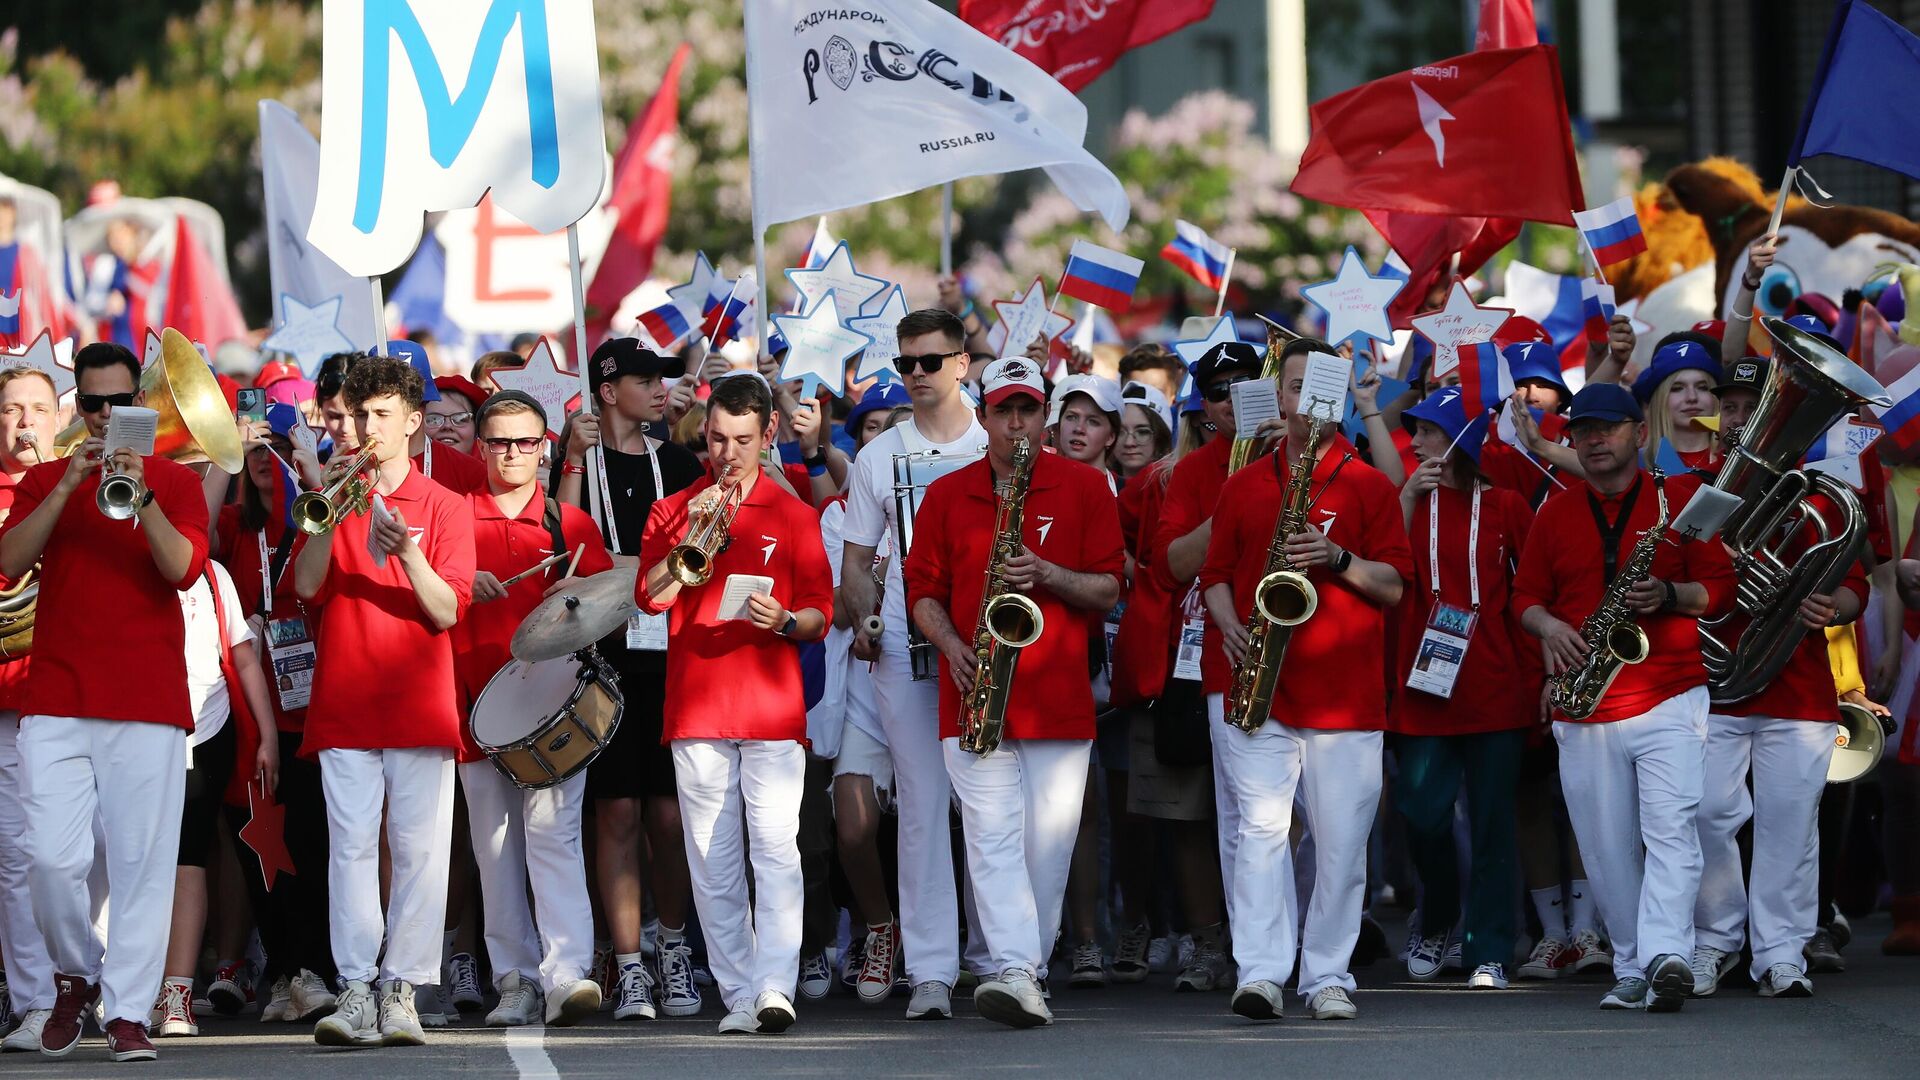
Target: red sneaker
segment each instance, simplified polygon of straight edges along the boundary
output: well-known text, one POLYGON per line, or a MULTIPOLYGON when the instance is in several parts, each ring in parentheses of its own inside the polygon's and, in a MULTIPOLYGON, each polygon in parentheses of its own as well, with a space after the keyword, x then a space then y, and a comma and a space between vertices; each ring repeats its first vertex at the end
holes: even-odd
POLYGON ((153 1060, 157 1058, 157 1051, 149 1039, 144 1024, 122 1018, 108 1021, 106 1033, 108 1048, 114 1061, 119 1062, 153 1060))
POLYGON ((83 1016, 98 995, 98 987, 77 976, 56 973, 56 999, 50 1016, 42 1030, 41 1050, 44 1056, 65 1057, 81 1039, 83 1024, 83 1016))

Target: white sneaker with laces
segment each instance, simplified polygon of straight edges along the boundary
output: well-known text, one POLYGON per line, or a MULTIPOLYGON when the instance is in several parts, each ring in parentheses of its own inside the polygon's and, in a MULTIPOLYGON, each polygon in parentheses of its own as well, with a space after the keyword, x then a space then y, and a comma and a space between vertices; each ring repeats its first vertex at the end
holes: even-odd
POLYGON ((500 979, 498 986, 499 999, 495 1008, 486 1015, 484 1022, 489 1027, 512 1027, 534 1024, 541 1016, 540 990, 517 972, 509 972, 500 979))
POLYGON ((455 953, 448 961, 441 986, 451 991, 443 990, 443 996, 450 996, 454 1010, 461 1012, 476 1011, 484 1007, 485 998, 480 985, 477 960, 469 953, 455 953))
POLYGON ((929 980, 919 983, 914 987, 906 1012, 906 1018, 910 1020, 931 1020, 948 1019, 952 1018, 951 989, 945 982, 929 980))
POLYGON ((1567 973, 1566 966, 1559 962, 1569 947, 1568 943, 1552 936, 1541 937, 1526 960, 1516 972, 1520 979, 1556 980, 1567 973))
POLYGON ((1737 967, 1740 959, 1738 952, 1731 953, 1711 946, 1695 945, 1689 966, 1693 977, 1692 996, 1700 998, 1711 997, 1716 993, 1721 979, 1737 967))
POLYGON ((659 959, 659 984, 661 991, 658 1004, 660 1011, 669 1016, 689 1016, 698 1014, 703 1004, 702 995, 695 984, 691 946, 683 940, 669 946, 663 942, 657 952, 659 959))
POLYGON ((1468 988, 1504 990, 1509 988, 1509 984, 1504 965, 1499 963, 1488 963, 1477 966, 1468 979, 1468 988))
POLYGON ((1025 967, 1014 967, 1003 972, 996 978, 985 980, 975 989, 974 998, 976 1009, 985 1018, 1017 1028, 1027 1028, 1051 1025, 1053 1018, 1043 999, 1035 974, 1025 967))
POLYGON ((1269 980, 1259 980, 1236 989, 1231 1001, 1231 1008, 1234 1013, 1253 1020, 1277 1020, 1281 1018, 1283 1009, 1283 992, 1281 987, 1269 980))
POLYGON ((1073 949, 1069 986, 1075 988, 1104 988, 1107 984, 1108 978, 1101 946, 1095 942, 1077 943, 1073 949))
POLYGON ((416 1005, 417 988, 403 980, 393 979, 381 983, 379 999, 379 1032, 380 1046, 425 1046, 423 1022, 416 1005))
POLYGON ((320 976, 308 969, 302 969, 291 981, 290 992, 290 1010, 286 1018, 290 1021, 305 1021, 334 1010, 337 1002, 336 996, 320 976))
POLYGON ((811 1000, 823 999, 829 992, 832 981, 832 969, 824 952, 815 952, 801 957, 798 985, 798 991, 802 997, 811 1000))
POLYGON ((557 986, 546 999, 545 1020, 547 1025, 557 1027, 572 1027, 599 1011, 602 999, 598 984, 590 978, 580 978, 557 986))
POLYGON ((0 1052, 40 1052, 43 1030, 53 1011, 49 1008, 27 1010, 17 1027, 0 1042, 0 1052))
POLYGON ((1313 994, 1309 1002, 1309 1010, 1315 1020, 1351 1020, 1357 1018, 1357 1008, 1345 988, 1338 986, 1328 986, 1313 994))
POLYGON ((759 1024, 751 1005, 744 1004, 739 1008, 731 1010, 718 1024, 718 1033, 722 1035, 758 1033, 759 1024))
POLYGON ((261 1022, 283 1022, 293 1019, 291 997, 291 981, 283 975, 276 978, 269 991, 268 999, 262 1008, 259 1018, 261 1022))
POLYGON ((1417 981, 1431 981, 1441 973, 1444 957, 1449 946, 1449 935, 1442 935, 1422 937, 1415 945, 1406 962, 1406 969, 1409 977, 1417 981))
POLYGON ((797 1018, 793 1004, 786 995, 776 990, 768 990, 761 993, 754 1002, 755 1017, 757 1022, 756 1033, 769 1035, 782 1033, 794 1024, 797 1018))
POLYGON ((351 979, 337 999, 335 1010, 316 1024, 313 1038, 320 1046, 362 1047, 379 1045, 381 1040, 378 1015, 372 987, 366 982, 351 979))
POLYGON ((1790 963, 1783 963, 1772 964, 1759 982, 1758 992, 1762 997, 1804 998, 1813 996, 1813 985, 1802 969, 1790 963))
POLYGON ((615 987, 615 1005, 613 1016, 614 1020, 644 1019, 651 1020, 658 1018, 652 991, 652 978, 643 963, 627 963, 619 971, 615 987))
POLYGON ((160 995, 154 1007, 155 1020, 148 1025, 153 1037, 196 1037, 199 1032, 191 1002, 192 988, 190 980, 170 979, 163 981, 160 995))

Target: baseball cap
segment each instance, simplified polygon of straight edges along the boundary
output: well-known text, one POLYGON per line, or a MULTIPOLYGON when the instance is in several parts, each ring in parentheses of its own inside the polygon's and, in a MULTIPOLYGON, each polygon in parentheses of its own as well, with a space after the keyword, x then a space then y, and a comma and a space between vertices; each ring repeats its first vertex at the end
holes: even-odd
POLYGON ((904 385, 898 382, 888 381, 868 389, 858 402, 850 409, 843 426, 851 433, 857 431, 866 415, 876 411, 889 411, 895 408, 911 406, 911 399, 904 385))
POLYGON ((1068 376, 1055 385, 1049 409, 1048 426, 1058 425, 1068 395, 1079 393, 1088 396, 1101 411, 1118 414, 1122 407, 1120 386, 1113 380, 1088 373, 1082 373, 1068 376))
POLYGON ((685 363, 676 355, 661 355, 645 347, 636 337, 609 338, 595 349, 590 359, 591 384, 596 389, 604 383, 625 375, 659 375, 670 378, 679 378, 685 374, 685 363))
POLYGON ((302 377, 302 371, 296 362, 284 360, 276 360, 263 363, 253 378, 252 385, 257 388, 267 388, 277 381, 302 377))
POLYGON ((515 402, 525 405, 538 415, 544 428, 548 420, 546 409, 531 395, 521 390, 502 390, 484 398, 477 408, 476 425, 495 407, 508 402, 515 402))
POLYGON ((1508 318, 1498 329, 1494 335, 1493 341, 1504 350, 1518 344, 1542 342, 1551 342, 1551 337, 1539 322, 1527 316, 1515 315, 1508 318))
POLYGON ((1028 394, 1044 405, 1047 401, 1044 381, 1036 364, 1023 356, 996 360, 987 366, 982 375, 982 403, 990 407, 1015 394, 1028 394))
POLYGON ((1253 344, 1237 341, 1227 341, 1212 347, 1193 366, 1193 374, 1197 383, 1203 383, 1212 376, 1224 370, 1245 370, 1254 374, 1260 370, 1262 362, 1260 353, 1253 344))
POLYGON ((440 397, 425 348, 418 343, 408 340, 389 340, 387 344, 387 353, 390 357, 408 363, 421 377, 423 384, 422 402, 438 401, 440 397))
POLYGON ((1616 383, 1593 383, 1584 387, 1574 396, 1568 417, 1569 425, 1588 419, 1616 422, 1628 420, 1639 422, 1644 421, 1644 413, 1634 395, 1616 383))
POLYGON ((294 406, 315 399, 316 389, 314 382, 298 377, 278 379, 265 387, 265 396, 269 401, 294 406))
POLYGON ((1447 386, 1405 410, 1403 415, 1432 422, 1446 433, 1456 444, 1455 448, 1467 454, 1477 465, 1486 441, 1485 434, 1492 415, 1488 410, 1477 410, 1470 420, 1459 386, 1447 386))
POLYGON ((1734 363, 1727 371, 1724 379, 1713 387, 1713 393, 1718 396, 1729 390, 1738 389, 1749 390, 1757 394, 1763 392, 1771 366, 1768 359, 1760 356, 1747 356, 1734 363))
POLYGON ((459 395, 475 406, 488 400, 488 394, 472 381, 461 375, 438 376, 433 381, 437 389, 443 393, 451 393, 459 395))
POLYGON ((1141 406, 1159 417, 1170 431, 1174 428, 1174 417, 1171 405, 1164 393, 1152 385, 1137 381, 1128 381, 1121 391, 1122 405, 1132 404, 1141 406))
POLYGON ((1699 341, 1688 338, 1679 338, 1668 342, 1656 350, 1647 369, 1635 381, 1632 393, 1642 403, 1649 401, 1661 382, 1672 375, 1685 370, 1700 370, 1706 372, 1716 384, 1723 379, 1723 372, 1716 355, 1699 341))
POLYGON ((1726 325, 1725 321, 1720 319, 1709 319, 1697 322, 1690 327, 1691 331, 1696 333, 1703 334, 1717 341, 1724 340, 1726 325))

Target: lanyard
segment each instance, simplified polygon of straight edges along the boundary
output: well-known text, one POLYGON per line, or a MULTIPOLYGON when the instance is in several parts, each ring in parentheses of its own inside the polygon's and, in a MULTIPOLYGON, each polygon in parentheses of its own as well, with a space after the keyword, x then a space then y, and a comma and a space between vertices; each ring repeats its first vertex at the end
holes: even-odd
MULTIPOLYGON (((1475 612, 1480 606, 1480 593, 1477 558, 1477 546, 1480 523, 1481 501, 1481 490, 1476 482, 1472 495, 1470 525, 1468 543, 1468 559, 1471 605, 1475 612)), ((1438 548, 1439 517, 1438 510, 1438 488, 1429 493, 1429 557, 1431 590, 1436 600, 1441 596, 1441 587, 1438 548)))
MULTIPOLYGON (((263 614, 271 619, 273 597, 278 578, 285 570, 285 564, 283 560, 277 573, 271 569, 268 550, 263 528, 255 533, 259 552, 259 563, 262 585, 263 614)), ((285 551, 290 549, 292 541, 292 533, 291 529, 272 558, 282 561, 285 551)))
POLYGON ((1629 525, 1642 485, 1642 478, 1637 476, 1633 486, 1622 500, 1620 513, 1616 523, 1609 525, 1600 501, 1589 488, 1588 495, 1589 507, 1601 535, 1603 562, 1603 587, 1611 586, 1618 569, 1618 545, 1629 525))
POLYGON ((426 441, 423 453, 423 472, 426 477, 431 479, 433 471, 433 448, 435 440, 429 437, 426 441))
MULTIPOLYGON (((595 462, 599 491, 610 549, 615 553, 626 554, 621 547, 618 535, 616 517, 602 447, 596 446, 590 452, 595 462)), ((654 496, 656 500, 664 497, 664 485, 662 472, 657 455, 651 441, 642 432, 645 455, 651 468, 654 496)))

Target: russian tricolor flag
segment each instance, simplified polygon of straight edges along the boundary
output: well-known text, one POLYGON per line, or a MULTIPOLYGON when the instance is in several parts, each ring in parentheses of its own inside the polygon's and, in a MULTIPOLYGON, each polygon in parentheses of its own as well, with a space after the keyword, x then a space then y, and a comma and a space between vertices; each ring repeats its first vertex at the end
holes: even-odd
POLYGON ((1878 416, 1888 435, 1902 451, 1910 451, 1920 443, 1920 364, 1887 388, 1893 403, 1878 416))
POLYGON ((1605 266, 1624 261, 1648 249, 1631 196, 1624 196, 1614 202, 1596 209, 1573 212, 1573 216, 1600 266, 1605 266))
POLYGON ((1058 290, 1058 294, 1075 298, 1115 312, 1127 311, 1145 264, 1142 260, 1078 239, 1073 245, 1058 290))
POLYGON ((708 351, 718 350, 739 336, 742 313, 755 302, 757 280, 752 269, 743 273, 720 303, 708 312, 702 331, 709 340, 708 351))
POLYGON ((1492 341, 1472 344, 1457 346, 1458 370, 1462 399, 1470 415, 1475 412, 1476 401, 1480 410, 1492 409, 1514 393, 1512 379, 1506 368, 1498 347, 1492 341))
POLYGON ((1183 220, 1175 220, 1175 238, 1160 252, 1164 258, 1211 291, 1218 292, 1224 284, 1229 254, 1227 246, 1214 241, 1203 229, 1183 220))
POLYGON ((1581 283, 1582 306, 1585 335, 1589 342, 1607 342, 1610 321, 1616 311, 1614 287, 1609 283, 1598 282, 1590 278, 1584 278, 1581 283))
POLYGON ((674 302, 668 302, 642 313, 639 317, 639 322, 646 330, 649 336, 663 349, 670 349, 690 332, 691 326, 686 314, 674 302))

